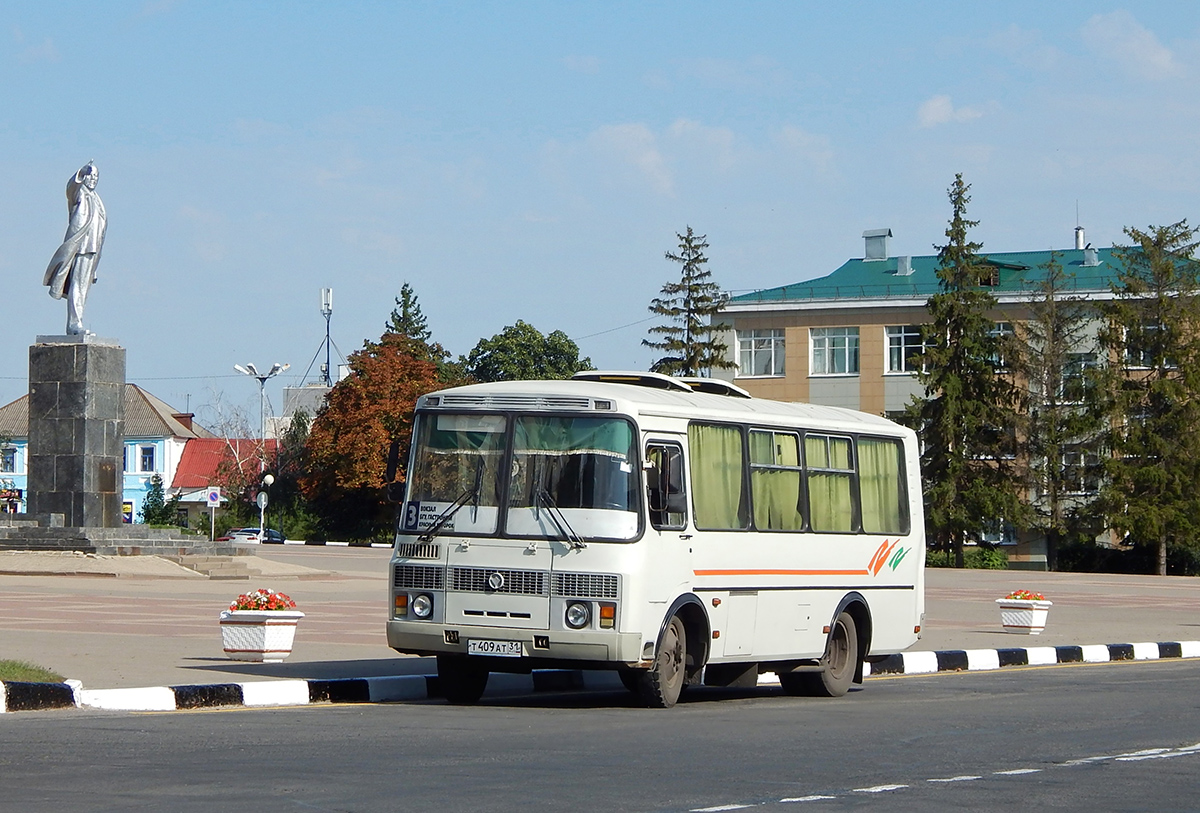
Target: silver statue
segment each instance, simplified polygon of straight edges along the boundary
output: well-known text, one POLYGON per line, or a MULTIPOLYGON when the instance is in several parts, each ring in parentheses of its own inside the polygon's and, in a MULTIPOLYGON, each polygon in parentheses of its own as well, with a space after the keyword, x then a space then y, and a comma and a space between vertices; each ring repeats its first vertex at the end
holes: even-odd
POLYGON ((67 335, 86 335, 83 325, 83 311, 90 286, 96 279, 96 272, 106 231, 106 213, 102 202, 95 190, 98 180, 98 169, 90 161, 67 182, 66 193, 69 215, 68 227, 62 244, 55 253, 46 271, 43 284, 49 286, 49 294, 56 299, 67 299, 67 335))

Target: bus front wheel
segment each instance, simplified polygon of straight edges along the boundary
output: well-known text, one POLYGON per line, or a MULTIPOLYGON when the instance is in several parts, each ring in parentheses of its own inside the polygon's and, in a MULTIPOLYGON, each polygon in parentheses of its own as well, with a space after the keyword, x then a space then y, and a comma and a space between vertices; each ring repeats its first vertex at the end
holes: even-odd
POLYGON ((488 683, 489 672, 481 668, 464 656, 438 655, 437 660, 438 676, 442 694, 449 703, 457 705, 468 705, 476 703, 481 697, 488 683))
POLYGON ((837 618, 831 631, 825 654, 820 661, 823 670, 819 672, 784 673, 779 676, 783 691, 789 695, 836 697, 844 696, 851 686, 857 666, 858 653, 857 632, 854 620, 849 613, 841 612, 837 618))
POLYGON ((652 666, 639 676, 638 694, 643 703, 649 708, 670 708, 676 704, 686 680, 686 631, 683 623, 678 616, 673 616, 664 631, 658 653, 652 666))

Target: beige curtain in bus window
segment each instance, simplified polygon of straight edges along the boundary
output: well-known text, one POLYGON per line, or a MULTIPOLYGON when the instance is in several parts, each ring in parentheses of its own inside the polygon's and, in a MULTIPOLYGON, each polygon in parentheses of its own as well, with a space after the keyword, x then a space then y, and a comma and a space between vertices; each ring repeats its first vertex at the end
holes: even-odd
POLYGON ((900 467, 900 448, 898 443, 888 440, 864 439, 859 439, 859 479, 862 510, 862 528, 865 533, 890 534, 900 534, 905 532, 901 509, 902 501, 902 489, 900 467))
POLYGON ((803 516, 800 507, 801 472, 799 468, 798 440, 795 435, 756 431, 750 433, 751 467, 751 485, 755 526, 760 530, 776 530, 797 531, 803 528, 803 516))
POLYGON ((808 485, 810 524, 812 530, 820 532, 849 532, 853 530, 853 521, 849 439, 810 435, 805 438, 805 452, 808 471, 808 485))
POLYGON ((690 463, 695 519, 696 527, 706 529, 742 529, 747 524, 742 483, 743 467, 743 453, 740 429, 731 427, 694 424, 689 427, 690 463))

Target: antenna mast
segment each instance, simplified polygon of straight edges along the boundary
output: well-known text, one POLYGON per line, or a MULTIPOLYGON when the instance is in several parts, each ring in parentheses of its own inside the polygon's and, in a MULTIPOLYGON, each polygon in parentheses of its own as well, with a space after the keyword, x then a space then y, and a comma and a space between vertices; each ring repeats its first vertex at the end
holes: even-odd
POLYGON ((326 322, 326 334, 325 341, 326 359, 322 369, 324 386, 332 387, 331 368, 331 354, 330 321, 333 308, 333 288, 321 288, 321 312, 326 322))

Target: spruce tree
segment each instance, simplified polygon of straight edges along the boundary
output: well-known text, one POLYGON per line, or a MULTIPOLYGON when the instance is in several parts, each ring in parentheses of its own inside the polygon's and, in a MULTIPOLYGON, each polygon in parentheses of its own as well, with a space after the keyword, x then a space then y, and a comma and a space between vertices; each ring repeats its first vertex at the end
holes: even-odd
POLYGON ((661 289, 661 296, 652 300, 649 310, 656 315, 666 317, 671 324, 657 325, 649 329, 650 333, 661 338, 654 341, 643 339, 642 344, 667 354, 652 365, 652 371, 670 375, 693 376, 709 375, 712 369, 733 369, 738 365, 726 359, 727 346, 714 335, 729 329, 727 324, 712 322, 728 298, 711 278, 711 273, 706 267, 708 260, 703 251, 709 247, 704 235, 695 235, 689 225, 685 234, 677 234, 679 241, 678 253, 666 252, 665 258, 681 265, 680 281, 666 283, 661 289))
POLYGON ((395 307, 392 311, 388 322, 385 326, 385 332, 396 333, 425 344, 429 342, 431 334, 413 288, 408 282, 404 282, 399 294, 395 300, 395 307))
POLYGON ((1063 267, 1058 254, 1054 253, 1031 288, 1028 319, 1016 324, 1019 376, 1026 386, 1025 401, 1028 406, 1020 430, 1020 459, 1025 467, 1026 483, 1024 490, 1030 511, 1031 527, 1041 531, 1045 538, 1048 570, 1056 570, 1059 549, 1064 539, 1090 531, 1093 535, 1101 530, 1091 520, 1090 499, 1080 496, 1080 482, 1098 481, 1097 424, 1089 407, 1092 373, 1098 363, 1094 338, 1088 333, 1095 311, 1082 296, 1072 295, 1074 275, 1063 267))
POLYGON ((983 286, 994 270, 977 254, 983 245, 969 240, 968 231, 979 223, 965 218, 970 188, 958 173, 948 192, 953 214, 945 233, 948 242, 938 248, 940 291, 926 302, 933 323, 923 326, 924 368, 917 375, 926 392, 908 407, 909 419, 921 434, 924 447, 922 458, 927 535, 935 549, 951 551, 957 568, 964 565, 964 541, 979 537, 989 523, 1004 521, 1020 524, 1023 508, 1017 497, 1018 487, 1011 463, 1014 450, 1010 430, 1015 426, 1018 402, 1016 389, 997 367, 1012 356, 1012 348, 996 330, 990 314, 997 301, 983 286))
POLYGON ((410 340, 413 344, 416 354, 437 365, 439 379, 450 384, 463 376, 458 366, 447 361, 451 355, 440 343, 431 341, 432 335, 414 290, 409 283, 405 282, 395 300, 395 305, 385 326, 385 334, 396 334, 410 340))
POLYGON ((1113 250, 1122 267, 1113 289, 1115 297, 1101 309, 1109 321, 1100 338, 1109 351, 1109 362, 1101 377, 1102 407, 1111 454, 1105 459, 1107 479, 1100 498, 1110 525, 1134 545, 1154 549, 1156 573, 1166 576, 1169 551, 1195 556, 1200 546, 1200 431, 1200 270, 1196 257, 1197 231, 1184 220, 1173 225, 1125 230, 1133 245, 1113 250))

